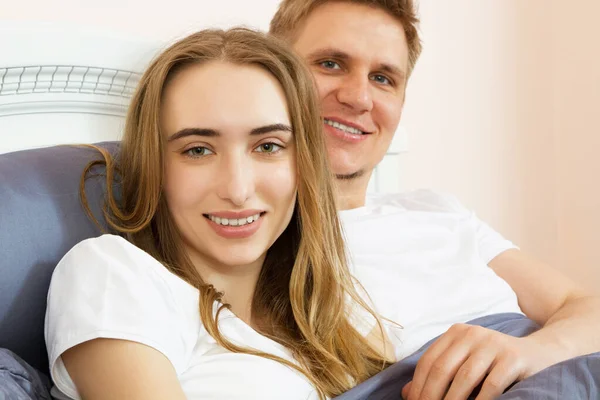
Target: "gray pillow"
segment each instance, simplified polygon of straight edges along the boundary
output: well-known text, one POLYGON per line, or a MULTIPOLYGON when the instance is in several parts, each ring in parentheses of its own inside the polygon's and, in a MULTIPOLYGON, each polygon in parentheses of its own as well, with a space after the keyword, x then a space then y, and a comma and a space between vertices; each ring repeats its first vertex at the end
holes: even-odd
MULTIPOLYGON (((82 240, 100 235, 101 231, 89 220, 84 212, 79 199, 79 181, 83 168, 89 161, 100 158, 99 153, 90 149, 70 146, 57 146, 47 148, 28 150, 0 155, 0 348, 10 349, 35 368, 48 373, 48 363, 44 338, 44 321, 47 293, 52 272, 58 262, 69 249, 82 240)), ((94 214, 101 217, 100 207, 103 200, 105 187, 101 178, 93 178, 87 185, 89 198, 94 214)), ((115 153, 119 143, 108 142, 99 144, 115 153)))

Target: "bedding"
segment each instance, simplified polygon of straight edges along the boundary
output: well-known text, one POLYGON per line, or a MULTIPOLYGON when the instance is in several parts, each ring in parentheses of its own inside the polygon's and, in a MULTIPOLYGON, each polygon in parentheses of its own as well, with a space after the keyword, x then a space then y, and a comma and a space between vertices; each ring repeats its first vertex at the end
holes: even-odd
POLYGON ((51 386, 49 378, 45 375, 36 370, 15 354, 7 349, 0 349, 0 399, 7 400, 52 400, 49 391, 51 386))
MULTIPOLYGON (((600 399, 600 352, 571 359, 550 367, 510 387, 499 399, 503 400, 583 400, 600 399)), ((389 400, 402 399, 401 394, 402 387, 411 380, 418 361, 425 351, 437 339, 436 337, 410 356, 398 362, 347 392, 335 398, 335 400, 389 400)), ((467 324, 482 326, 517 337, 523 337, 533 332, 539 328, 533 321, 519 314, 506 313, 487 316, 470 321, 467 324)), ((476 388, 468 400, 474 400, 480 388, 476 388)))
MULTIPOLYGON (((10 349, 33 367, 43 372, 48 372, 48 361, 44 338, 44 317, 46 309, 46 299, 51 275, 58 262, 71 247, 86 238, 98 236, 101 232, 87 217, 80 204, 79 193, 80 176, 84 166, 90 161, 99 159, 99 155, 91 149, 68 146, 55 147, 0 154, 0 348, 10 349)), ((94 215, 101 216, 101 203, 105 189, 102 178, 88 180, 87 186, 94 215)), ((115 152, 119 144, 112 142, 99 144, 110 151, 115 152)))

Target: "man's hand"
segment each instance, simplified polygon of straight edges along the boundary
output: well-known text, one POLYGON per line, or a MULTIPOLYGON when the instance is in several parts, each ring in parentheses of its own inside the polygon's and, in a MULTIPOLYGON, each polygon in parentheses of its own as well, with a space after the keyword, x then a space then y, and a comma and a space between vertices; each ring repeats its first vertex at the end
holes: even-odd
POLYGON ((433 400, 466 400, 477 385, 483 382, 481 390, 476 398, 478 400, 496 399, 513 383, 524 379, 559 361, 554 359, 552 350, 542 344, 534 337, 517 338, 482 327, 463 324, 456 324, 431 345, 418 362, 413 379, 402 389, 402 395, 405 400, 418 400, 422 399, 433 400))

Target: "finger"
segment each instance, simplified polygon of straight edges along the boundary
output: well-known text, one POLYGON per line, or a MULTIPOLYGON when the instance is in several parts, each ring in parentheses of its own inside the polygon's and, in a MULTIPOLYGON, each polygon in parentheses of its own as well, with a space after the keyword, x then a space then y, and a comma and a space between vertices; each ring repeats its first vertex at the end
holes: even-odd
POLYGON ((489 400, 498 398, 511 384, 518 380, 521 374, 521 368, 519 364, 511 360, 513 359, 506 357, 499 360, 495 366, 491 370, 484 382, 481 391, 475 400, 489 400))
POLYGON ((437 359, 453 342, 456 338, 455 334, 450 330, 441 336, 426 350, 417 363, 408 395, 405 397, 409 400, 415 400, 419 398, 421 391, 429 373, 431 367, 437 359))
POLYGON ((403 399, 407 399, 410 391, 410 389, 412 385, 412 381, 409 381, 403 388, 401 394, 403 399))
POLYGON ((413 388, 410 393, 415 396, 414 399, 418 399, 422 397, 429 399, 439 399, 443 398, 452 380, 459 369, 468 358, 472 350, 472 343, 463 336, 457 338, 447 346, 444 352, 438 356, 436 360, 428 366, 428 373, 423 384, 418 391, 414 389, 415 383, 415 379, 413 379, 413 388))
POLYGON ((481 349, 470 356, 458 370, 444 400, 452 400, 467 399, 474 389, 485 377, 488 372, 493 366, 495 361, 496 353, 485 349, 481 349))

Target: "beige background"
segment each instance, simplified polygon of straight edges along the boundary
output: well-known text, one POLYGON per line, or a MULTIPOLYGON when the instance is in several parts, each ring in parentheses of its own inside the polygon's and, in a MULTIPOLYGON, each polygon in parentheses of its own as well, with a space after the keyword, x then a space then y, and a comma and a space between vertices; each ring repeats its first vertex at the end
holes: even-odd
POLYGON ((451 192, 472 208, 485 220, 525 250, 561 269, 600 294, 600 259, 597 250, 600 246, 600 187, 599 183, 600 159, 596 155, 600 145, 600 26, 595 20, 600 13, 600 2, 596 0, 577 0, 566 2, 554 0, 442 1, 423 0, 421 4, 422 24, 425 49, 410 86, 403 122, 411 133, 410 152, 401 159, 400 179, 404 188, 427 186, 451 192))
MULTIPOLYGON (((596 250, 600 245, 600 188, 596 176, 600 170, 600 159, 595 156, 600 144, 600 26, 595 20, 600 13, 600 0, 452 0, 421 0, 422 30, 425 50, 409 86, 403 122, 409 133, 410 151, 401 157, 398 178, 402 189, 429 187, 453 193, 482 218, 525 250, 565 271, 585 285, 600 293, 600 258, 596 250)), ((54 21, 95 26, 165 41, 203 27, 243 24, 265 30, 279 0, 171 0, 159 6, 144 0, 105 0, 101 2, 74 0, 17 2, 0 0, 0 19, 54 21)))

